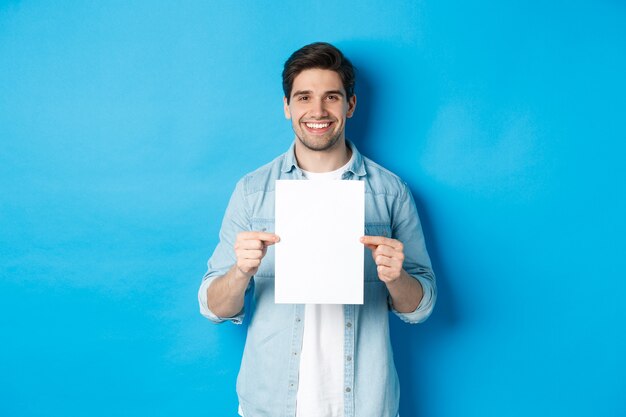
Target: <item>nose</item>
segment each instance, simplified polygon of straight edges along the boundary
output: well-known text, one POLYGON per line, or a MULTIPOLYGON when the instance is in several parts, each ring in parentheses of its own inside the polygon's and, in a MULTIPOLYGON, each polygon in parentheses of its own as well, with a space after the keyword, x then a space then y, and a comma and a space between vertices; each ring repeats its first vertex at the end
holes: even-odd
POLYGON ((325 106, 324 100, 318 99, 316 101, 315 99, 312 105, 310 113, 311 116, 317 118, 321 118, 327 116, 327 112, 325 106))

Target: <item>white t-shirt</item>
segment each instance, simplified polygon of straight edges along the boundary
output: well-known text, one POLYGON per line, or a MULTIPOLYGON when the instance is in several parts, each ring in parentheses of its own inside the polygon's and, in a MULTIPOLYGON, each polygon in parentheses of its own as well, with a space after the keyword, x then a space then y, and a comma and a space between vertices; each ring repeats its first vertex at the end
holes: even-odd
MULTIPOLYGON (((302 348, 300 361, 296 411, 296 417, 344 417, 344 403, 343 399, 344 391, 344 312, 342 304, 306 304, 305 309, 302 348)), ((309 180, 340 180, 353 158, 347 164, 333 172, 315 173, 302 170, 305 178, 309 180)), ((239 415, 243 416, 243 412, 239 406, 239 415)))
MULTIPOLYGON (((342 304, 305 304, 303 338, 299 372, 299 385, 297 394, 296 417, 343 417, 344 403, 343 399, 344 393, 344 312, 342 304)), ((340 180, 350 162, 335 171, 323 173, 314 173, 303 171, 305 177, 310 180, 340 180)))

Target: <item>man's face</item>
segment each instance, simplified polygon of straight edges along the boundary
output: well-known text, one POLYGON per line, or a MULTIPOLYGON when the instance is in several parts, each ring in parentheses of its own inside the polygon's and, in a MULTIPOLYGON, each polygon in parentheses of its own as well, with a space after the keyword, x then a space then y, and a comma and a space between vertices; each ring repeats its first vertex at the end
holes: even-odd
POLYGON ((291 119, 293 129, 297 137, 306 148, 316 151, 324 151, 330 149, 336 144, 344 139, 346 119, 352 117, 356 104, 356 99, 354 95, 348 100, 339 74, 335 71, 322 69, 310 69, 302 71, 294 78, 289 105, 284 97, 284 110, 286 119, 291 119))

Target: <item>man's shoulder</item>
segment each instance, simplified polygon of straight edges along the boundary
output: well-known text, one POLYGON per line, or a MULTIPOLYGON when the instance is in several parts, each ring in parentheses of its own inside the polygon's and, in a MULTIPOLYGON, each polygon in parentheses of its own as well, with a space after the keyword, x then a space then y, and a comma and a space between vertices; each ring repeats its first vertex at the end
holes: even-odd
POLYGON ((272 174, 280 172, 285 157, 285 153, 279 155, 271 161, 259 167, 254 170, 249 172, 242 177, 242 179, 253 179, 261 177, 271 176, 272 174))
POLYGON ((274 180, 279 179, 285 156, 285 152, 273 159, 273 160, 246 174, 239 180, 238 184, 243 190, 245 194, 249 194, 261 191, 269 191, 274 188, 274 180))
POLYGON ((363 161, 367 175, 368 181, 371 187, 371 192, 378 194, 392 194, 398 196, 406 192, 408 188, 404 180, 398 175, 367 157, 363 156, 363 161))

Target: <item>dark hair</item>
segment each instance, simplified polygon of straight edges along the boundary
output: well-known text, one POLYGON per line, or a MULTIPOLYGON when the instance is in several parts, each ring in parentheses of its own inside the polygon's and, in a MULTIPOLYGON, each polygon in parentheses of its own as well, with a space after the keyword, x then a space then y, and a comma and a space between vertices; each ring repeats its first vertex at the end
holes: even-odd
POLYGON ((285 95, 289 104, 294 78, 304 70, 317 68, 331 70, 337 72, 341 79, 348 99, 354 95, 355 75, 355 70, 351 62, 345 57, 341 51, 331 44, 323 42, 317 42, 305 46, 293 53, 285 62, 282 74, 284 96, 285 95))

